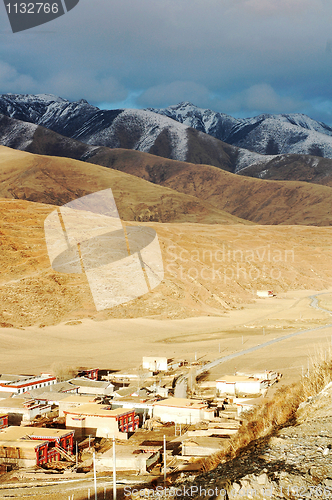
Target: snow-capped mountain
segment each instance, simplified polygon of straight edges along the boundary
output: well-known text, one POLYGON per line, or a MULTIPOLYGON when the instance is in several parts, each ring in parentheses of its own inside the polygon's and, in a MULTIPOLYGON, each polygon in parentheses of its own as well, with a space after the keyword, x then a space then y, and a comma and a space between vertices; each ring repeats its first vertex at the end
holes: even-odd
MULTIPOLYGON (((148 110, 125 109, 113 110, 100 110, 83 100, 73 102, 51 95, 27 95, 5 94, 0 96, 0 113, 11 118, 17 119, 47 128, 64 136, 72 138, 89 145, 131 149, 137 150, 176 160, 210 164, 230 171, 235 172, 254 163, 266 162, 267 158, 256 153, 232 147, 210 136, 178 122, 173 119, 148 110)), ((9 145, 4 135, 2 144, 9 145)))
POLYGON ((190 103, 184 103, 161 110, 139 110, 133 109, 101 110, 84 100, 74 102, 52 95, 27 95, 5 94, 0 97, 0 144, 40 154, 69 157, 99 163, 100 159, 100 147, 132 149, 171 159, 198 164, 207 164, 232 172, 265 179, 305 180, 310 182, 329 183, 332 171, 332 128, 302 115, 262 115, 256 118, 236 119, 224 114, 198 108, 190 103), (227 143, 232 141, 241 147, 227 143), (281 154, 289 150, 293 153, 281 154))
POLYGON ((263 114, 253 118, 243 119, 236 119, 225 114, 216 112, 206 109, 199 108, 188 102, 184 102, 179 104, 162 109, 149 108, 150 111, 169 117, 181 123, 210 135, 227 143, 259 153, 272 155, 281 154, 307 154, 329 158, 332 158, 332 128, 322 123, 316 121, 303 114, 283 114, 277 115, 263 114))

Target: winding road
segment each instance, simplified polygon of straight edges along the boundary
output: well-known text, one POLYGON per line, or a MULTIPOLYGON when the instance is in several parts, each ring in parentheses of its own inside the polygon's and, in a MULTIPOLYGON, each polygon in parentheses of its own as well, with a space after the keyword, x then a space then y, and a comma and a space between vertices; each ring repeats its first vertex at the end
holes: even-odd
MULTIPOLYGON (((224 356, 206 364, 201 368, 197 370, 196 375, 197 376, 218 365, 225 362, 240 356, 251 353, 258 350, 290 338, 298 336, 302 334, 307 333, 313 332, 331 327, 332 327, 332 323, 314 328, 299 331, 280 337, 271 340, 253 347, 224 356)), ((314 308, 332 315, 331 311, 320 307, 317 296, 326 294, 324 292, 319 294, 310 296, 308 297, 313 300, 311 301, 310 306, 314 308)))

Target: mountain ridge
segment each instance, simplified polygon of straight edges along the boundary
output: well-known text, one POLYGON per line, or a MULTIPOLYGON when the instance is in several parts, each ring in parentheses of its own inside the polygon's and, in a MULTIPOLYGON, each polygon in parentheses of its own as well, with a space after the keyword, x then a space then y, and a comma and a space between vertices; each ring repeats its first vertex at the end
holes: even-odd
MULTIPOLYGON (((150 111, 138 110, 100 110, 83 100, 72 103, 56 96, 48 95, 6 95, 0 97, 0 112, 8 113, 0 116, 0 144, 10 147, 35 153, 67 157, 97 163, 91 159, 104 147, 132 149, 153 154, 160 157, 197 164, 210 165, 239 174, 263 179, 280 180, 296 180, 328 185, 332 185, 332 159, 304 154, 260 154, 223 142, 199 130, 203 128, 197 123, 191 123, 195 128, 176 122, 173 118, 150 111), (19 121, 17 117, 24 118, 29 121, 19 121)), ((260 120, 250 119, 237 119, 220 114, 228 121, 228 133, 253 133, 265 119, 271 120, 271 115, 260 115, 260 120), (248 124, 248 120, 254 123, 248 124)), ((278 119, 304 131, 310 128, 325 128, 326 134, 332 133, 332 129, 302 115, 279 115, 278 119)), ((201 110, 188 103, 184 103, 185 111, 192 110, 206 113, 205 121, 211 125, 217 114, 209 110, 201 110)), ((326 138, 332 143, 332 136, 315 131, 326 138)), ((288 139, 291 143, 294 137, 290 135, 288 139)), ((274 117, 274 127, 278 123, 274 117)), ((273 145, 270 139, 270 145, 273 151, 273 145)))

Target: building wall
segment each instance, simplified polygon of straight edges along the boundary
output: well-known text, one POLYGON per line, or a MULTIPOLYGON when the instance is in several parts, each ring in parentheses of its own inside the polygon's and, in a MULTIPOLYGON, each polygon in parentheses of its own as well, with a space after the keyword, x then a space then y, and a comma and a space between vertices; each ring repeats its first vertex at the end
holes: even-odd
POLYGON ((154 417, 159 417, 162 422, 171 422, 185 424, 194 424, 204 420, 205 413, 205 409, 185 407, 171 407, 154 405, 154 417))
POLYGON ((118 439, 127 439, 127 433, 120 432, 118 427, 118 423, 116 419, 112 417, 86 416, 82 416, 79 420, 77 415, 66 414, 66 428, 78 430, 75 434, 77 438, 79 434, 81 438, 90 435, 96 437, 112 438, 114 436, 118 439))
MULTIPOLYGON (((153 453, 144 453, 136 455, 130 454, 122 456, 116 455, 116 471, 126 471, 130 470, 142 474, 148 471, 147 469, 157 463, 160 457, 160 452, 153 453)), ((113 458, 110 454, 107 456, 96 457, 96 465, 97 469, 112 470, 113 468, 113 458)))
POLYGON ((143 357, 143 369, 146 369, 154 372, 155 371, 167 371, 168 367, 167 357, 143 357))
POLYGON ((209 456, 219 451, 219 450, 214 447, 209 448, 208 446, 201 446, 193 444, 188 443, 188 444, 183 443, 182 448, 182 455, 185 456, 209 456))
POLYGON ((2 415, 4 416, 0 416, 0 429, 4 429, 4 428, 8 427, 8 415, 2 415))
POLYGON ((260 393, 261 389, 261 381, 257 380, 248 382, 237 382, 235 388, 236 386, 236 393, 239 394, 256 394, 260 393))
POLYGON ((216 386, 217 390, 220 394, 226 394, 230 395, 245 394, 250 395, 259 394, 261 390, 262 386, 261 381, 257 380, 254 380, 246 382, 246 381, 240 382, 242 381, 234 382, 217 382, 216 386))

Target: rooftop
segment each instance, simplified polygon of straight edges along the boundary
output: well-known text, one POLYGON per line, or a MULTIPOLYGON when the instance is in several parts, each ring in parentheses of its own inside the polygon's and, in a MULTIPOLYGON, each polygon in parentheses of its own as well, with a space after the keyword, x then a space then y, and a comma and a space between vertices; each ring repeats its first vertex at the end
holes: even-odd
POLYGON ((73 394, 71 395, 67 395, 64 399, 63 397, 62 402, 70 404, 72 403, 77 404, 82 404, 93 403, 95 399, 95 396, 84 396, 73 394))
POLYGON ((30 409, 28 408, 39 406, 39 405, 34 399, 28 400, 27 400, 23 398, 11 397, 13 398, 9 398, 0 400, 0 413, 3 408, 10 409, 30 409))
POLYGON ((105 389, 109 387, 114 387, 112 383, 110 382, 96 381, 86 378, 76 378, 70 380, 70 384, 71 384, 75 386, 88 387, 92 387, 103 388, 105 389))
POLYGON ((1 382, 0 380, 0 386, 3 386, 19 388, 27 387, 31 385, 34 385, 49 382, 56 380, 56 377, 48 374, 46 374, 41 376, 35 377, 27 377, 23 379, 16 380, 12 380, 9 382, 1 382))
POLYGON ((47 442, 46 440, 29 440, 25 441, 23 440, 21 441, 0 441, 0 448, 15 448, 34 449, 47 442))
POLYGON ((154 406, 177 407, 184 408, 194 408, 198 409, 202 408, 206 408, 209 406, 204 401, 200 401, 191 399, 181 398, 169 398, 164 400, 158 401, 153 403, 154 406))
POLYGON ((130 413, 134 411, 134 409, 123 408, 119 408, 111 410, 105 405, 94 403, 83 405, 78 408, 72 408, 63 412, 66 414, 82 415, 101 416, 113 418, 130 413))
POLYGON ((244 376, 238 375, 226 375, 217 380, 217 382, 224 382, 228 383, 243 382, 249 382, 258 381, 258 379, 253 377, 244 376))
POLYGON ((10 427, 0 430, 0 441, 13 441, 25 439, 28 440, 30 435, 36 438, 40 438, 40 440, 44 440, 47 438, 58 438, 66 436, 72 432, 65 429, 52 429, 46 428, 30 427, 10 426, 10 427))
POLYGON ((183 443, 184 446, 192 446, 205 447, 210 448, 219 449, 223 447, 224 443, 223 439, 219 438, 208 437, 202 436, 198 436, 196 437, 191 437, 186 439, 183 443))

